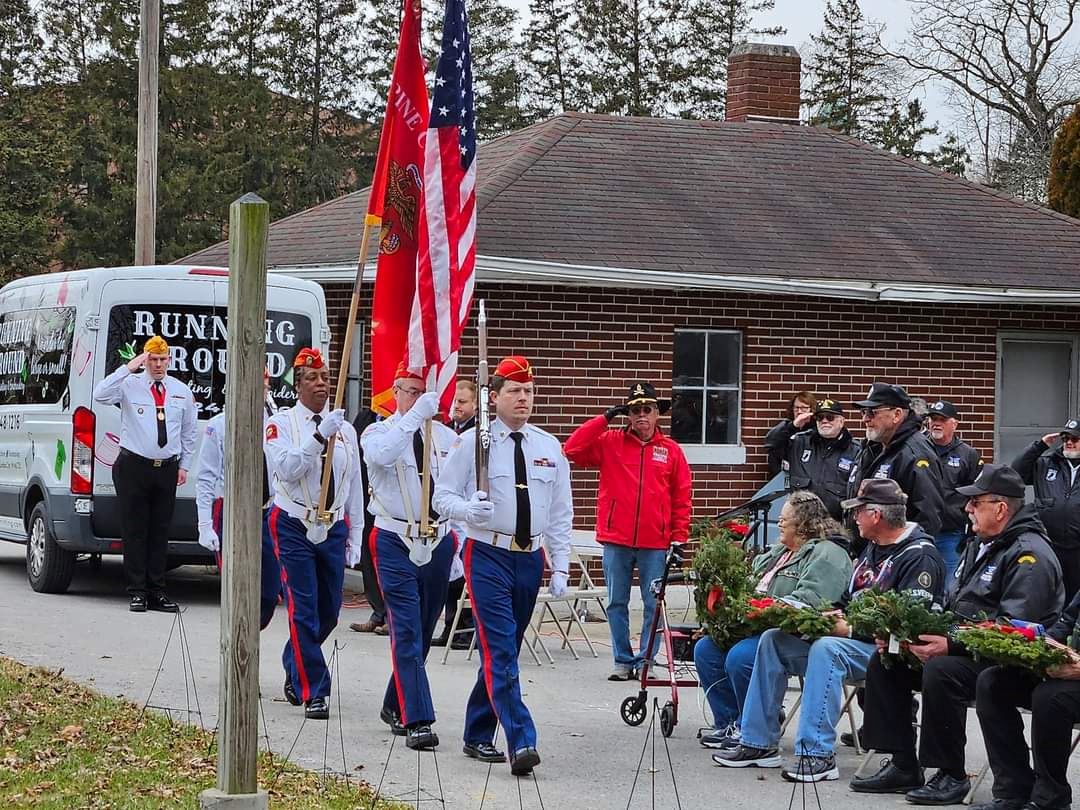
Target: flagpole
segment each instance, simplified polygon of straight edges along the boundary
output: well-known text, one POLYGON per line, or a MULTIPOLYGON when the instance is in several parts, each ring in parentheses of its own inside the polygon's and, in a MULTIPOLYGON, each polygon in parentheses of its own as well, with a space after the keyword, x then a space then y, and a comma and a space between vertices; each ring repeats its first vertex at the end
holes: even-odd
MULTIPOLYGON (((339 371, 333 410, 341 409, 343 403, 348 379, 348 370, 350 361, 359 304, 359 300, 368 253, 371 231, 381 223, 379 217, 367 213, 365 219, 357 268, 339 366, 339 371)), ((328 439, 322 474, 318 510, 319 519, 328 524, 332 519, 332 512, 327 511, 327 501, 333 466, 332 462, 336 439, 336 433, 328 439)))

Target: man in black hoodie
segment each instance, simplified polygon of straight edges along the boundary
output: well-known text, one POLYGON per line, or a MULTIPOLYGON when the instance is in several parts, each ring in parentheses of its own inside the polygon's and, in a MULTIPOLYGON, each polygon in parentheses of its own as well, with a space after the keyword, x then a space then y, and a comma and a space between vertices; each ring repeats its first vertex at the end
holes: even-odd
MULTIPOLYGON (((970 788, 964 758, 967 705, 974 699, 977 677, 990 663, 972 659, 962 646, 944 636, 923 635, 909 650, 924 663, 921 669, 895 664, 886 669, 877 653, 868 664, 862 742, 867 749, 893 753, 892 759, 873 776, 852 778, 851 788, 859 793, 904 793, 912 804, 941 805, 960 803, 970 788), (919 756, 916 760, 915 733, 909 718, 913 689, 923 691, 923 709, 919 756), (925 785, 921 765, 940 769, 925 785)), ((1024 505, 1024 485, 1018 474, 1010 466, 986 464, 974 484, 956 490, 968 498, 966 509, 978 542, 969 542, 946 594, 946 607, 962 618, 1017 619, 1045 624, 1053 622, 1062 609, 1064 596, 1060 566, 1048 542, 1044 527, 1032 507, 1024 505)))
POLYGON ((846 495, 847 482, 862 444, 854 438, 845 426, 844 412, 840 402, 827 398, 816 402, 811 421, 802 417, 780 423, 768 433, 767 444, 782 460, 782 467, 787 473, 788 486, 793 490, 806 489, 818 496, 834 519, 842 519, 841 501, 846 495), (800 418, 804 428, 798 427, 800 418))
POLYGON ((1065 580, 1066 598, 1070 600, 1080 589, 1080 420, 1070 418, 1058 434, 1049 434, 1034 442, 1015 459, 1012 465, 1020 474, 1025 483, 1034 487, 1035 503, 1040 517, 1046 527, 1048 535, 1061 563, 1065 580), (1058 436, 1062 442, 1062 446, 1051 449, 1058 436))
POLYGON ((1073 727, 1080 722, 1080 651, 1080 600, 1078 593, 1057 621, 1047 632, 1047 636, 1061 643, 1071 642, 1073 653, 1069 662, 1050 669, 1045 681, 1026 669, 994 665, 979 675, 976 692, 976 708, 994 779, 992 804, 980 805, 972 810, 1068 810, 1073 795, 1067 777, 1073 727), (1031 767, 1019 706, 1031 709, 1031 767))
POLYGON ((959 415, 954 403, 944 400, 938 400, 928 405, 928 435, 938 456, 943 485, 942 529, 935 537, 935 542, 945 561, 947 575, 951 578, 959 562, 962 547, 969 525, 965 509, 967 499, 956 491, 957 487, 969 485, 977 478, 983 462, 975 448, 961 440, 957 431, 959 415))
MULTIPOLYGON (((907 497, 907 519, 918 523, 923 530, 933 538, 940 531, 943 507, 941 473, 937 454, 921 429, 921 420, 911 412, 911 400, 902 386, 874 382, 866 400, 854 404, 861 411, 866 434, 866 440, 848 479, 847 498, 856 498, 864 480, 889 478, 897 482, 907 497)), ((854 539, 853 552, 857 554, 863 547, 853 524, 848 522, 854 539)))

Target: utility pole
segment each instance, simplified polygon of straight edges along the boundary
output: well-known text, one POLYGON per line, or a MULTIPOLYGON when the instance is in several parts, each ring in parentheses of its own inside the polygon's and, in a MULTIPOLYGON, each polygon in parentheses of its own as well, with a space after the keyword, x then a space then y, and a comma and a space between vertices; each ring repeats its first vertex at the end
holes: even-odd
POLYGON ((139 265, 151 265, 155 264, 158 113, 158 93, 160 18, 160 0, 141 0, 140 11, 137 164, 134 264, 139 265))
POLYGON ((259 684, 259 604, 261 569, 261 475, 252 473, 265 463, 262 448, 263 436, 266 288, 266 250, 269 221, 269 204, 250 192, 230 205, 227 362, 228 380, 226 399, 225 476, 220 623, 221 668, 218 725, 218 771, 216 788, 200 793, 200 807, 207 810, 267 810, 267 792, 258 790, 257 777, 259 684))

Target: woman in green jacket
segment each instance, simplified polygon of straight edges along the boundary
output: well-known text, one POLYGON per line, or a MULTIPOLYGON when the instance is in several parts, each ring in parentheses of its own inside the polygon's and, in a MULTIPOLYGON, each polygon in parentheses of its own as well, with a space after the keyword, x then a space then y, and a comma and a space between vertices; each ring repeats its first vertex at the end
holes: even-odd
MULTIPOLYGON (((796 491, 789 496, 780 513, 778 524, 780 535, 779 542, 754 560, 752 570, 758 581, 756 591, 763 597, 783 598, 814 607, 838 601, 847 586, 852 569, 847 538, 843 529, 830 515, 819 497, 808 491, 796 491)), ((759 637, 753 636, 742 640, 724 650, 706 635, 695 644, 694 655, 699 683, 704 690, 714 717, 713 731, 701 736, 701 744, 710 748, 721 748, 738 743, 738 722, 751 675, 759 637)))

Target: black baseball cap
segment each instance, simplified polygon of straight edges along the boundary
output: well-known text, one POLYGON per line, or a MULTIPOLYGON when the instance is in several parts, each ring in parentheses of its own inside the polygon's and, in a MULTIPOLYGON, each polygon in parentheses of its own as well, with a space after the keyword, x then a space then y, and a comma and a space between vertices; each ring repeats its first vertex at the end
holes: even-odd
POLYGON ((640 381, 630 385, 625 404, 629 406, 642 405, 655 405, 659 413, 664 414, 670 409, 670 400, 658 398, 656 388, 650 382, 640 381))
POLYGON ((928 417, 941 416, 939 417, 959 419, 959 415, 954 404, 945 400, 938 400, 928 405, 927 414, 928 417))
POLYGON ((908 498, 896 481, 887 478, 881 479, 870 478, 864 481, 856 497, 842 501, 840 506, 844 510, 849 510, 862 505, 906 505, 908 498))
POLYGON ((886 383, 874 382, 871 387, 865 400, 853 404, 857 408, 870 408, 886 406, 891 407, 910 408, 911 400, 904 388, 900 386, 886 383))
POLYGON ((1060 435, 1068 435, 1075 438, 1080 438, 1080 421, 1074 418, 1068 420, 1065 425, 1060 431, 1060 435))
POLYGON ((817 401, 814 412, 815 417, 817 414, 830 413, 843 416, 844 412, 841 404, 837 401, 829 398, 825 398, 817 401))
POLYGON ((975 481, 971 485, 955 488, 957 493, 966 497, 972 497, 985 494, 994 494, 1004 497, 1021 498, 1025 496, 1025 485, 1019 473, 1010 466, 1003 464, 985 464, 975 481))

